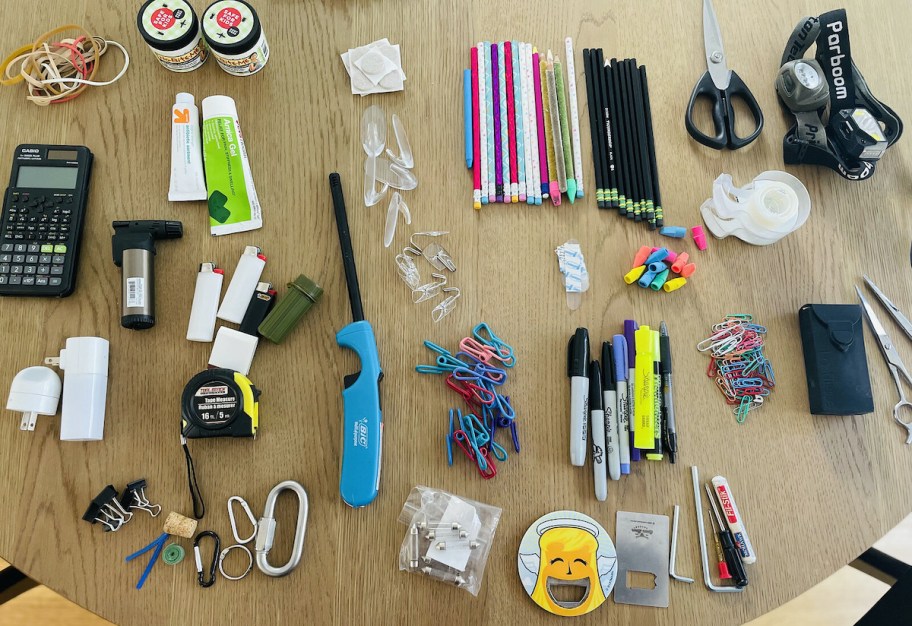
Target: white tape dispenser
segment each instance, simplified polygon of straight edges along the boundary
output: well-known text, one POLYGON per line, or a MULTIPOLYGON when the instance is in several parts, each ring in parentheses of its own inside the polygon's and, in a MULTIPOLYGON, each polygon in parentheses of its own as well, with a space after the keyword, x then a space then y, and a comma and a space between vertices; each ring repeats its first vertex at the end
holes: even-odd
POLYGON ((734 188, 730 174, 722 174, 713 183, 713 196, 702 204, 701 211, 704 221, 712 234, 719 239, 732 235, 752 245, 768 245, 774 243, 802 226, 809 216, 811 205, 810 198, 806 188, 796 177, 782 171, 769 171, 759 174, 749 185, 734 188))

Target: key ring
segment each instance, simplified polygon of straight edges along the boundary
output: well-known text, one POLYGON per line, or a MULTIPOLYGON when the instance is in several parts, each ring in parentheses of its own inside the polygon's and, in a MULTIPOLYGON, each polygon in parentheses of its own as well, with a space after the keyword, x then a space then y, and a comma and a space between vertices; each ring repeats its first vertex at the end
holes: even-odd
POLYGON ((235 581, 245 578, 250 572, 253 566, 253 556, 249 549, 244 544, 235 544, 223 549, 218 558, 218 570, 225 579, 235 581), (240 549, 248 555, 249 562, 244 572, 238 576, 231 576, 225 573, 223 566, 223 562, 228 554, 232 549, 240 549))

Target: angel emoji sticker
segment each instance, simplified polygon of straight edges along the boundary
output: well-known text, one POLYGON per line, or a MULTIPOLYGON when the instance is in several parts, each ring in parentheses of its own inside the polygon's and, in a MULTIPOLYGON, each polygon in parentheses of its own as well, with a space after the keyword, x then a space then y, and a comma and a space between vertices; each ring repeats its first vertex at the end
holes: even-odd
POLYGON ((574 511, 556 511, 539 518, 529 527, 520 544, 518 562, 518 569, 523 586, 535 603, 551 613, 562 616, 576 616, 586 614, 601 605, 611 593, 615 583, 617 572, 617 557, 614 544, 604 528, 592 518, 574 511))

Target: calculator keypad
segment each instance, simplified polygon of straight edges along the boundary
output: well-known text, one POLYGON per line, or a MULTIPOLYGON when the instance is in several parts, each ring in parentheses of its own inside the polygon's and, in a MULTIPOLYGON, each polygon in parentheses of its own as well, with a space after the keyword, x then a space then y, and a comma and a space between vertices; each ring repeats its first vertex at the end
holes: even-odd
POLYGON ((0 285, 15 285, 45 287, 60 286, 72 252, 66 243, 70 241, 71 231, 73 227, 73 197, 69 194, 43 195, 13 193, 0 232, 0 285))

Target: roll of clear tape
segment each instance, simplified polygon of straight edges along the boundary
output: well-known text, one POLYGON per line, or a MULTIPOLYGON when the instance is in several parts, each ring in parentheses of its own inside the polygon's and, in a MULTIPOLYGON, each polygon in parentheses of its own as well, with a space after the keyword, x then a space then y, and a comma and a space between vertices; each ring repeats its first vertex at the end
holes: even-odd
POLYGON ((715 237, 720 239, 732 235, 752 245, 770 245, 801 227, 809 216, 811 205, 809 194, 800 180, 790 174, 779 171, 768 171, 760 174, 750 183, 742 187, 734 187, 730 175, 722 173, 713 183, 713 197, 706 200, 700 208, 706 226, 715 237))

